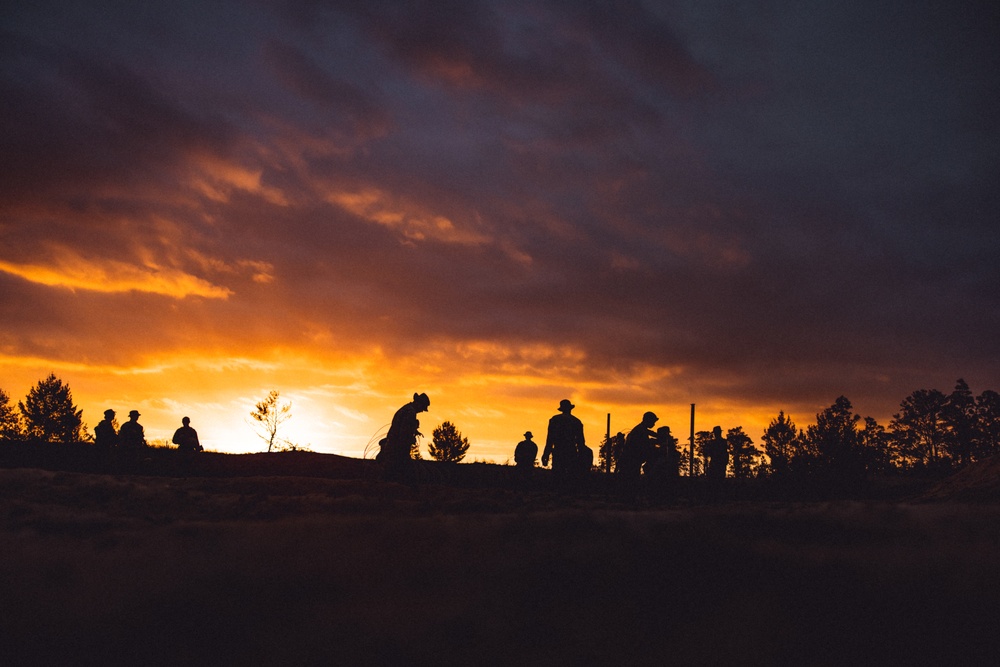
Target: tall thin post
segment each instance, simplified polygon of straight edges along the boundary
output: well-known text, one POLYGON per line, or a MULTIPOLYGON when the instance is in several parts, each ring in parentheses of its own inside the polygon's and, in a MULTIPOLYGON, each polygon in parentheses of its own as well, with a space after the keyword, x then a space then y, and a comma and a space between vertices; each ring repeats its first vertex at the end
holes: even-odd
POLYGON ((691 405, 690 432, 689 466, 689 476, 694 477, 694 452, 695 430, 695 405, 693 402, 691 405))
POLYGON ((607 418, 606 437, 605 444, 606 448, 605 455, 605 472, 610 475, 611 469, 611 443, 610 439, 611 435, 611 413, 607 413, 607 418))

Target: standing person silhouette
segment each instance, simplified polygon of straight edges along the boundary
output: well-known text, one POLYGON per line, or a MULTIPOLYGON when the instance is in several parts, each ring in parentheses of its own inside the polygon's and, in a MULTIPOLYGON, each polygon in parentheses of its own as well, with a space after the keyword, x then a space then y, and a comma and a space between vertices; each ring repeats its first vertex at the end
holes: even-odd
POLYGON ((137 464, 140 457, 140 453, 146 446, 143 427, 138 422, 139 412, 133 409, 129 413, 129 421, 121 425, 118 436, 118 447, 126 466, 133 467, 137 464))
POLYGON ((115 429, 114 420, 116 413, 111 408, 104 411, 104 420, 98 423, 94 430, 95 438, 95 447, 102 467, 110 467, 113 456, 118 443, 118 434, 115 429))
POLYGON ((413 393, 413 400, 399 408, 393 416, 387 435, 380 443, 381 448, 376 460, 383 464, 388 475, 393 476, 405 472, 411 459, 411 450, 416 443, 416 437, 423 437, 419 430, 419 421, 416 416, 429 408, 430 400, 426 393, 413 393))
POLYGON ((551 457, 552 463, 552 470, 558 479, 565 480, 579 470, 579 460, 581 448, 586 447, 582 422, 570 412, 576 407, 567 399, 563 399, 560 403, 558 408, 560 413, 550 418, 545 447, 541 458, 542 466, 547 466, 551 457))
POLYGON ((707 444, 708 464, 706 473, 708 478, 718 480, 726 477, 726 472, 729 462, 729 453, 727 440, 722 435, 722 430, 720 426, 713 427, 713 439, 707 444))

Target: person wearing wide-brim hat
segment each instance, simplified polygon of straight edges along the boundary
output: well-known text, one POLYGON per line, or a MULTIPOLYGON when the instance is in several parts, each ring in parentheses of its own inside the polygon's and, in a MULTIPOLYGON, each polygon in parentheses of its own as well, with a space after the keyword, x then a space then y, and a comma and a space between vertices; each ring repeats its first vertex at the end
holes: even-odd
POLYGON ((530 430, 524 433, 524 440, 518 443, 515 449, 514 458, 516 466, 520 469, 529 469, 534 468, 538 452, 538 446, 532 439, 533 435, 530 430))
POLYGON ((130 462, 134 463, 140 449, 144 448, 147 444, 144 435, 144 428, 137 422, 140 415, 138 411, 133 409, 129 413, 129 420, 120 426, 118 437, 119 441, 119 448, 126 457, 126 462, 130 462))
POLYGON ((398 409, 393 417, 386 437, 380 442, 381 448, 376 460, 391 468, 407 462, 411 459, 411 451, 416 444, 416 439, 421 436, 417 414, 428 410, 431 401, 426 393, 414 393, 412 400, 398 409))
POLYGON ((553 473, 561 476, 571 474, 576 470, 581 454, 586 447, 582 422, 570 412, 576 407, 567 399, 561 399, 559 406, 559 414, 552 417, 549 421, 545 447, 541 459, 542 465, 547 466, 551 457, 553 473))

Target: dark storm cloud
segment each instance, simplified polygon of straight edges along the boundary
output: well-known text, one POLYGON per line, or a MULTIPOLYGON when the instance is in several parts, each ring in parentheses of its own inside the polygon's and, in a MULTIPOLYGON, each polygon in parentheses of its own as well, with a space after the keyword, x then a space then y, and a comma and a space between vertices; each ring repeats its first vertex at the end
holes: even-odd
MULTIPOLYGON (((181 315, 210 331, 214 343, 279 340, 307 342, 309 330, 328 328, 344 346, 375 340, 386 349, 412 349, 415 342, 478 340, 571 346, 584 350, 592 373, 606 378, 648 365, 673 368, 679 385, 762 399, 881 392, 895 402, 912 389, 979 373, 981 383, 996 385, 998 308, 998 115, 996 11, 979 4, 760 3, 752 10, 715 2, 267 2, 139 9, 114 3, 44 4, 11 12, 4 18, 0 94, 3 240, 12 318, 41 290, 23 264, 94 267, 113 260, 137 266, 106 269, 140 289, 122 298, 150 313, 150 338, 167 347, 188 344, 186 334, 155 329, 181 315)), ((112 310, 117 296, 81 291, 46 306, 52 322, 73 314, 87 333, 101 328, 86 304, 112 310)), ((32 338, 29 316, 12 351, 32 338)))

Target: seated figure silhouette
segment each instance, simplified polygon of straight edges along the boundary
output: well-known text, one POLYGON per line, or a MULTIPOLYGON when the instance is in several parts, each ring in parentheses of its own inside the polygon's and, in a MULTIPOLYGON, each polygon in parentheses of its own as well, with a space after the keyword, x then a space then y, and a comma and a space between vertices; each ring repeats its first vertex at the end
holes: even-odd
POLYGON ((514 458, 517 469, 528 470, 534 468, 538 452, 538 445, 532 440, 533 436, 531 431, 524 432, 524 439, 515 447, 514 458))
POLYGON ((429 408, 430 400, 426 393, 414 393, 412 401, 404 405, 397 410, 393 417, 386 437, 380 441, 380 451, 375 459, 385 466, 385 470, 390 476, 404 471, 411 459, 411 449, 415 445, 417 437, 423 437, 419 430, 419 421, 416 416, 429 408))
POLYGON ((203 450, 198 438, 197 431, 190 426, 190 418, 186 416, 182 418, 182 426, 175 431, 172 439, 172 443, 177 445, 180 452, 187 453, 199 452, 203 450))

